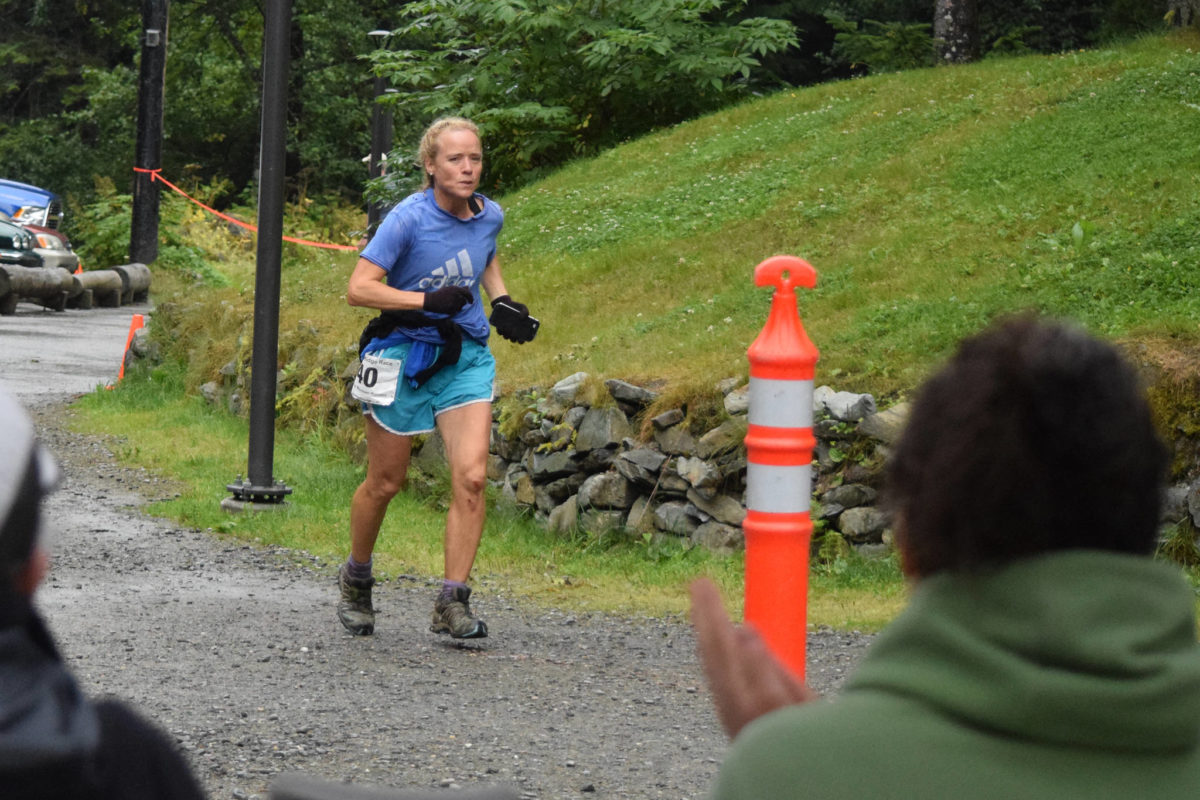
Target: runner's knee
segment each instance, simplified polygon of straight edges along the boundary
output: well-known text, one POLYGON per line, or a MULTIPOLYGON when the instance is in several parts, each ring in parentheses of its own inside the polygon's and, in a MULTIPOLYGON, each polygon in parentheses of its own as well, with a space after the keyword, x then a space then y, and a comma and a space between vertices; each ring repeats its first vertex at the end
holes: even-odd
POLYGON ((374 499, 385 503, 391 500, 397 493, 405 488, 406 482, 406 475, 398 476, 386 474, 369 475, 363 486, 367 493, 374 499))
POLYGON ((452 483, 455 495, 459 495, 469 499, 481 499, 486 488, 486 468, 473 468, 460 470, 454 474, 452 483))

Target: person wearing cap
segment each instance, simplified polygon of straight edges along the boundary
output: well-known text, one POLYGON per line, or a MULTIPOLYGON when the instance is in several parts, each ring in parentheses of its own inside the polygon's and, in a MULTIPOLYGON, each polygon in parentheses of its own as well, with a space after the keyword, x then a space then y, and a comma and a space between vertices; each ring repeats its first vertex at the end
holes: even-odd
POLYGON ((117 701, 89 702, 63 662, 33 602, 34 593, 48 569, 48 554, 39 540, 42 499, 57 484, 58 468, 36 438, 31 420, 17 402, 0 387, 0 471, 0 796, 7 800, 47 800, 89 798, 108 800, 198 800, 204 796, 185 761, 166 736, 117 701))
POLYGON ((1166 455, 1136 374, 1113 347, 1063 323, 1023 315, 970 338, 920 392, 886 471, 901 564, 914 585, 910 604, 878 638, 836 697, 822 701, 775 660, 753 628, 732 626, 711 581, 693 586, 693 618, 718 717, 733 740, 710 798, 942 798, 1050 800, 1112 798, 1194 799, 1200 791, 1200 662, 1194 592, 1177 566, 1154 558, 1166 455))

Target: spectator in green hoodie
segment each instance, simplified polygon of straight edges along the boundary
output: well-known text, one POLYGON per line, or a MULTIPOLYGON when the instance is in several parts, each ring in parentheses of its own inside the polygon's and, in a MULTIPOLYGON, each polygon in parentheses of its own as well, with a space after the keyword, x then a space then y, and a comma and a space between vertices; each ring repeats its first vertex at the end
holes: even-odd
POLYGON ((1022 316, 965 341, 951 361, 922 388, 888 469, 888 489, 903 566, 914 585, 911 603, 879 637, 837 698, 820 700, 773 658, 753 629, 732 625, 711 582, 693 586, 693 619, 719 718, 733 741, 714 788, 714 798, 1191 798, 1200 793, 1200 649, 1196 641, 1195 594, 1174 565, 1154 560, 1165 455, 1136 375, 1112 347, 1064 324, 1022 316))

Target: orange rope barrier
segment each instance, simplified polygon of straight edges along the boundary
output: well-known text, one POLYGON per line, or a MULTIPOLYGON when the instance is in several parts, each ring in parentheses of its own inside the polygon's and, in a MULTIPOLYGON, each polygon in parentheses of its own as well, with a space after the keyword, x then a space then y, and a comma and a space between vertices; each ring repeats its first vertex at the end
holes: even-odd
MULTIPOLYGON (((150 174, 152 182, 156 180, 163 183, 169 188, 207 211, 229 222, 257 234, 258 227, 242 221, 218 211, 194 198, 162 176, 160 169, 149 169, 134 167, 134 172, 150 174)), ((283 240, 303 245, 343 251, 357 251, 358 247, 352 246, 323 243, 286 236, 281 236, 283 240)))

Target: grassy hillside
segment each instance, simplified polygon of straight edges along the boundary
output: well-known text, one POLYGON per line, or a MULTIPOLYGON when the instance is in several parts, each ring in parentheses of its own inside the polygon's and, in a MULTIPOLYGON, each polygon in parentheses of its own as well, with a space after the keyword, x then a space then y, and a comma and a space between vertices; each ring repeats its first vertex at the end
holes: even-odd
MULTIPOLYGON (((958 339, 1002 312, 1031 308, 1073 317, 1105 337, 1164 334, 1196 338, 1200 313, 1200 37, 1192 33, 1094 51, 1009 59, 866 78, 784 92, 662 132, 567 167, 543 182, 499 199, 507 211, 500 255, 510 291, 544 321, 538 341, 525 347, 495 341, 502 387, 546 385, 576 371, 634 380, 667 379, 674 395, 704 392, 722 378, 747 373, 745 351, 764 323, 770 291, 752 286, 753 267, 771 254, 788 253, 807 259, 818 271, 818 288, 801 294, 801 316, 822 354, 818 377, 841 388, 887 394, 911 388, 958 339)), ((309 319, 329 345, 353 343, 369 312, 346 307, 342 299, 354 256, 290 248, 283 283, 282 330, 309 319)), ((201 339, 215 317, 224 321, 196 366, 196 378, 209 379, 236 351, 227 324, 250 313, 254 252, 248 245, 219 267, 235 288, 187 298, 207 305, 195 330, 201 339)))
POLYGON ((1194 37, 1144 40, 1125 47, 895 74, 786 92, 638 141, 568 169, 505 202, 509 220, 503 250, 510 287, 547 320, 534 348, 499 347, 506 379, 523 385, 578 369, 635 378, 658 377, 701 385, 746 371, 744 353, 764 321, 768 291, 752 287, 752 268, 776 252, 803 256, 817 269, 818 289, 801 298, 801 316, 822 353, 821 378, 844 388, 886 393, 911 387, 958 339, 1001 312, 1030 307, 1076 318, 1098 333, 1112 337, 1164 331, 1196 336, 1200 312, 1200 42, 1194 37))

